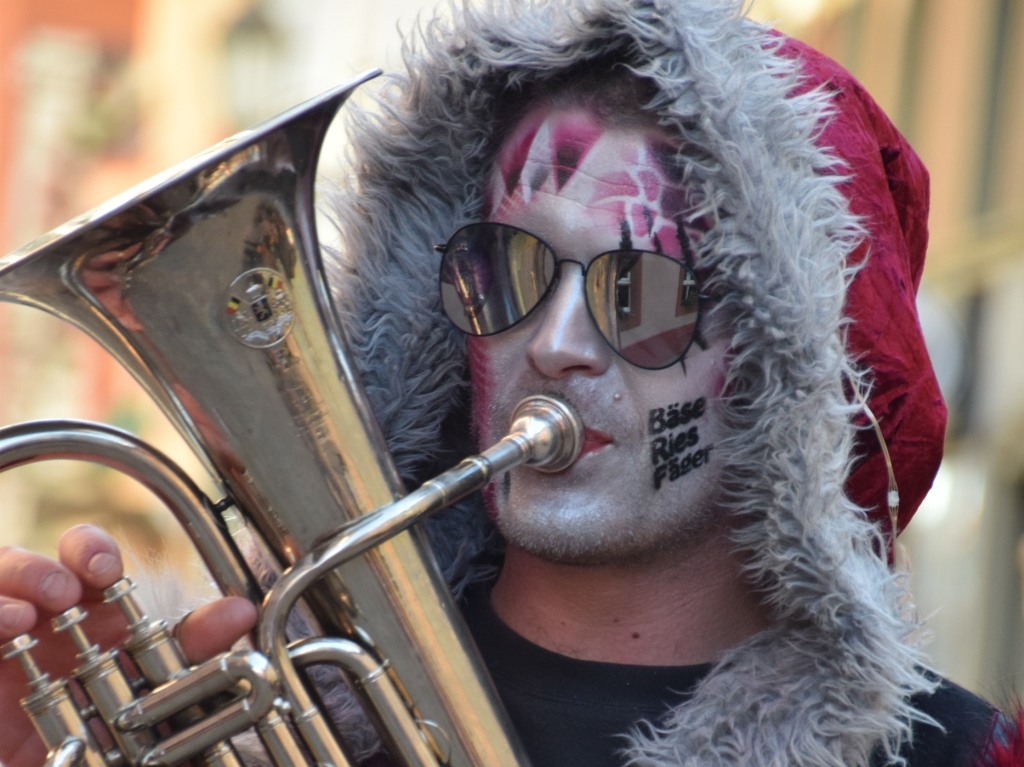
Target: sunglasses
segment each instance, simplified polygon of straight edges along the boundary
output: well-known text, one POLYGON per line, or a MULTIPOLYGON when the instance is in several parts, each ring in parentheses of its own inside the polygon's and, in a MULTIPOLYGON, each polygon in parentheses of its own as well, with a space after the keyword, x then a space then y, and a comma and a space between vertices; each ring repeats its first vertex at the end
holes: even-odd
POLYGON ((464 334, 486 337, 507 330, 525 319, 555 287, 560 277, 559 264, 574 263, 581 267, 584 277, 586 303, 591 317, 604 339, 615 352, 636 367, 660 370, 681 360, 694 338, 698 324, 700 295, 696 274, 684 263, 661 254, 635 250, 617 250, 599 254, 588 264, 557 257, 552 248, 537 236, 513 226, 489 222, 470 224, 457 231, 446 244, 435 247, 442 255, 440 270, 441 303, 447 316, 464 334))

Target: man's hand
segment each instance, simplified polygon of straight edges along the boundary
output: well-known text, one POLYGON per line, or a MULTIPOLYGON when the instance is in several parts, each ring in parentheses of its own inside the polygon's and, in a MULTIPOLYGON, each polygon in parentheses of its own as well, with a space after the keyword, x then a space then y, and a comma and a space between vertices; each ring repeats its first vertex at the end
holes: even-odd
MULTIPOLYGON (((103 604, 102 591, 123 576, 123 561, 116 543, 104 531, 84 524, 68 530, 58 542, 59 562, 35 553, 11 547, 0 548, 0 644, 31 630, 40 643, 30 652, 42 669, 54 677, 67 677, 76 665, 74 645, 67 634, 53 634, 48 620, 78 603, 90 614, 82 625, 90 640, 105 649, 122 642, 127 624, 118 606, 103 604)), ((181 623, 176 635, 190 663, 195 664, 228 649, 256 623, 256 608, 246 600, 235 597, 216 600, 191 613, 181 623)), ((0 764, 9 767, 40 767, 47 752, 19 703, 28 690, 21 664, 14 660, 0 662, 0 755, 0 764)))

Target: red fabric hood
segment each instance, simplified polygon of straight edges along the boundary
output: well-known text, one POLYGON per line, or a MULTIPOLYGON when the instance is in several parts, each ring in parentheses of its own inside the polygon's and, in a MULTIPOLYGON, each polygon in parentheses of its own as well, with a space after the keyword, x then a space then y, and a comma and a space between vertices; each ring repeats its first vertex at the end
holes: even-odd
MULTIPOLYGON (((947 413, 927 352, 914 301, 923 270, 928 238, 929 175, 920 159, 859 82, 838 64, 798 41, 786 39, 779 53, 800 60, 805 80, 802 91, 822 86, 832 94, 835 114, 821 134, 819 145, 830 147, 845 163, 850 180, 841 187, 849 201, 851 211, 861 218, 869 235, 851 256, 851 264, 863 264, 847 294, 845 312, 849 320, 847 350, 870 375, 871 388, 868 405, 880 424, 891 458, 900 495, 898 532, 905 528, 930 488, 942 457, 947 413)), ((863 428, 857 436, 856 453, 859 457, 847 482, 847 494, 888 532, 890 525, 887 501, 888 475, 881 447, 866 415, 857 420, 863 428)))

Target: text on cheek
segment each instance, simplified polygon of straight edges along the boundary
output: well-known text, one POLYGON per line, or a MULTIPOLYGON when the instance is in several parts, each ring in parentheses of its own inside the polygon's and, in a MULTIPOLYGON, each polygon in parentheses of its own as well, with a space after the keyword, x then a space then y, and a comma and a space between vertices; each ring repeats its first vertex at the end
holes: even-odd
POLYGON ((665 408, 655 408, 649 411, 649 434, 654 435, 677 428, 703 416, 705 411, 705 398, 701 397, 690 402, 673 404, 665 408))
POLYGON ((703 416, 705 411, 705 398, 700 398, 693 401, 671 405, 666 408, 654 408, 649 413, 649 434, 655 435, 651 442, 651 460, 653 468, 653 482, 655 490, 659 489, 666 480, 671 482, 708 463, 713 445, 698 447, 700 440, 699 427, 695 424, 685 428, 680 428, 703 416))

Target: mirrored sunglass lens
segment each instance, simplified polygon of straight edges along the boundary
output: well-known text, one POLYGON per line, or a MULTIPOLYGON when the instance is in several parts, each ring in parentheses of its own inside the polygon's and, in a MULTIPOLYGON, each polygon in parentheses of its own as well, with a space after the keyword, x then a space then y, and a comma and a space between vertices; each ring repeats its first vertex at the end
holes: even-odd
POLYGON ((665 367, 678 360, 688 347, 696 330, 699 305, 699 289, 693 273, 679 261, 659 254, 635 251, 616 251, 600 255, 588 268, 586 285, 588 305, 601 333, 618 353, 628 361, 642 368, 657 369, 665 367))
POLYGON ((539 303, 552 279, 554 272, 554 256, 543 242, 528 233, 510 226, 484 223, 467 226, 456 233, 447 244, 442 257, 440 277, 442 306, 447 315, 458 328, 468 334, 482 336, 497 333, 514 325, 539 303))

